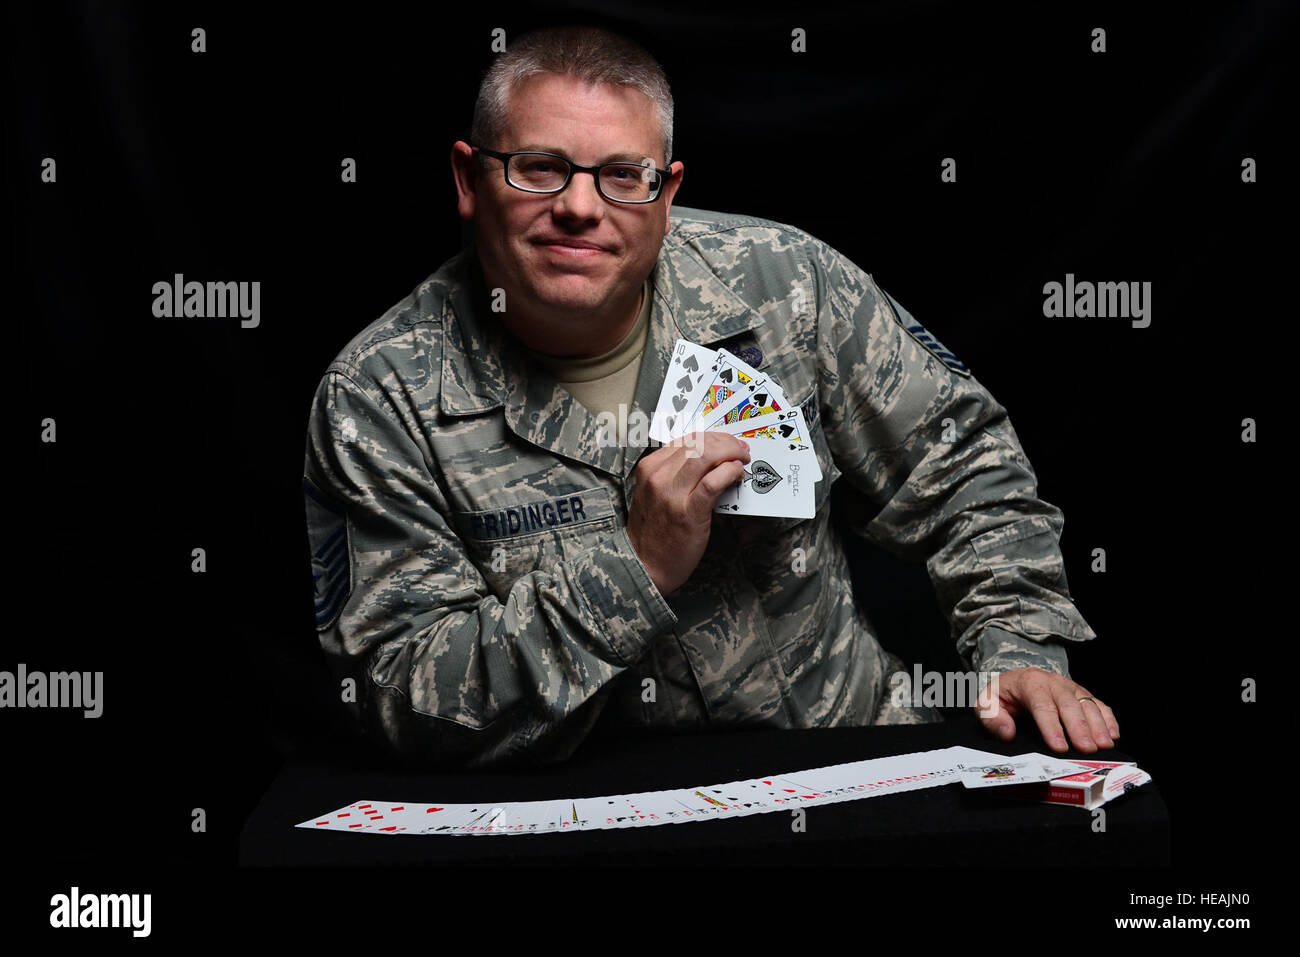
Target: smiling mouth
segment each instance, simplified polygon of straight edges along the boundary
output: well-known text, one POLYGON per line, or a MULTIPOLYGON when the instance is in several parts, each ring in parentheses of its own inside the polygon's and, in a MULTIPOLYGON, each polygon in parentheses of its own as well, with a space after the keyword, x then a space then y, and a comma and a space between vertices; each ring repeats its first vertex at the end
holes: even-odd
POLYGON ((583 260, 596 258, 608 254, 608 250, 600 247, 571 245, 560 242, 543 242, 537 244, 543 249, 555 256, 567 260, 583 260))

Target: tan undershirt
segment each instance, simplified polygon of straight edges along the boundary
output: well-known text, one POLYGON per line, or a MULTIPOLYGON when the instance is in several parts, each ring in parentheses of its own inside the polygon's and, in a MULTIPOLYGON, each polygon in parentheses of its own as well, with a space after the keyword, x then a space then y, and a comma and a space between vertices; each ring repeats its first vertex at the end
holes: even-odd
POLYGON ((647 338, 651 308, 651 292, 648 279, 643 287, 641 307, 636 322, 624 340, 611 350, 599 356, 581 359, 556 358, 528 350, 533 357, 553 374, 561 386, 594 415, 609 411, 619 422, 619 405, 624 404, 630 414, 636 387, 641 357, 647 338))

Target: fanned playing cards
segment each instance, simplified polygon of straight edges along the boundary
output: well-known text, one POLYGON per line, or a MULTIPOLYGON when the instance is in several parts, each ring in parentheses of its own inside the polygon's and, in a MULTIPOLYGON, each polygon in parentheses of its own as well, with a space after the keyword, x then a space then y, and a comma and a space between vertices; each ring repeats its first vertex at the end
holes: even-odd
POLYGON ((732 434, 748 444, 752 455, 741 481, 720 496, 714 511, 729 514, 811 518, 815 515, 816 482, 823 478, 801 410, 790 403, 779 385, 724 348, 710 349, 679 338, 676 343, 650 428, 651 437, 664 444, 693 432, 715 430, 732 434))
POLYGON ((637 793, 523 802, 484 802, 476 804, 423 803, 362 800, 296 824, 303 829, 387 835, 428 835, 467 836, 558 833, 727 819, 910 791, 951 783, 968 767, 997 760, 996 755, 956 746, 948 748, 764 776, 749 780, 637 793))
MULTIPOLYGON (((1151 779, 1130 762, 1068 761, 1040 754, 1005 757, 960 746, 762 776, 748 780, 637 793, 521 802, 483 802, 475 804, 423 803, 362 800, 296 824, 303 829, 387 835, 467 836, 559 833, 728 819, 889 795, 961 782, 968 788, 1009 785, 1003 793, 1094 808, 1095 804, 1071 793, 1038 794, 1033 788, 1055 789, 1089 777, 1108 778, 1104 794, 1099 788, 1093 798, 1098 804, 1142 785, 1151 779)), ((1079 784, 1080 791, 1091 794, 1086 784, 1079 784)))

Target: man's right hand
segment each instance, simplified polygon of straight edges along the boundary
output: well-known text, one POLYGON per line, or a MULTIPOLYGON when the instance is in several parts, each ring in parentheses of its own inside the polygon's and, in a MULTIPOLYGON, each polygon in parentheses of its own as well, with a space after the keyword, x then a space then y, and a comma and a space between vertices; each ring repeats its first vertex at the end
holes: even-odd
POLYGON ((720 431, 690 433, 643 457, 636 467, 636 485, 626 529, 634 548, 659 592, 666 597, 682 585, 693 573, 707 547, 715 505, 721 494, 744 476, 743 463, 750 461, 749 447, 742 440, 720 431))

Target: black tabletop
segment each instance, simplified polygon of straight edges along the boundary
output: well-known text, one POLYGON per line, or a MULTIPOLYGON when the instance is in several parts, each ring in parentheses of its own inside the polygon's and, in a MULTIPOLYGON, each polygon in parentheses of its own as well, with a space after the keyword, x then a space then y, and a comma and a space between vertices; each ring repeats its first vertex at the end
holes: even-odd
MULTIPOLYGON (((972 719, 928 725, 786 731, 740 731, 682 734, 638 734, 590 743, 564 764, 538 770, 414 773, 380 763, 299 758, 286 763, 247 822, 240 839, 241 865, 487 865, 800 864, 888 866, 1005 865, 1090 866, 1169 865, 1171 823, 1155 781, 1106 805, 1104 821, 1084 809, 1017 800, 995 788, 973 791, 956 784, 807 808, 800 830, 789 813, 773 812, 734 819, 562 834, 455 837, 423 835, 388 836, 295 828, 296 823, 358 800, 441 802, 516 801, 586 797, 710 784, 955 745, 1008 755, 1045 750, 1040 739, 1022 732, 1009 745, 995 741, 972 719)), ((1117 749, 1090 756, 1104 761, 1133 759, 1117 749)), ((1065 757, 1089 757, 1072 751, 1065 757)))

